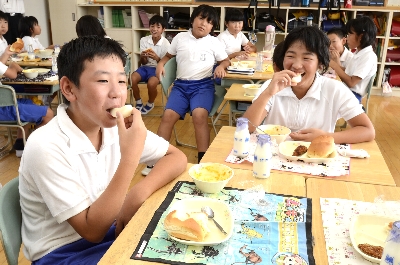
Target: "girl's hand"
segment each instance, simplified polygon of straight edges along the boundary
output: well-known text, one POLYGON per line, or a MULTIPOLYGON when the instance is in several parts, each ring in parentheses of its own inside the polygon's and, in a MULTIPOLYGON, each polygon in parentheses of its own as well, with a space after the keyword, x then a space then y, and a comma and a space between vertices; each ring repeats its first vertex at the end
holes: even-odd
POLYGON ((296 83, 291 82, 291 79, 297 75, 292 71, 288 70, 284 70, 279 72, 275 72, 273 77, 269 85, 265 91, 262 93, 267 93, 271 96, 275 95, 277 93, 287 87, 296 84, 296 83))
POLYGON ((290 134, 289 135, 293 140, 298 141, 303 141, 310 142, 320 135, 327 135, 327 132, 324 131, 319 129, 311 128, 306 129, 300 130, 296 132, 293 132, 290 134))

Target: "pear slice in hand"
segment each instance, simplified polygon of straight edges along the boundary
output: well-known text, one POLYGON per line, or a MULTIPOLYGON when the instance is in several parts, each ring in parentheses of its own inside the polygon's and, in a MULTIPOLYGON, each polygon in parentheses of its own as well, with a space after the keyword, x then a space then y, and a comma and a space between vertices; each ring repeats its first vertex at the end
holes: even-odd
POLYGON ((129 117, 131 115, 132 115, 133 106, 131 105, 126 105, 124 106, 119 108, 115 108, 110 111, 110 114, 114 117, 116 117, 116 112, 118 111, 122 114, 124 118, 129 117))

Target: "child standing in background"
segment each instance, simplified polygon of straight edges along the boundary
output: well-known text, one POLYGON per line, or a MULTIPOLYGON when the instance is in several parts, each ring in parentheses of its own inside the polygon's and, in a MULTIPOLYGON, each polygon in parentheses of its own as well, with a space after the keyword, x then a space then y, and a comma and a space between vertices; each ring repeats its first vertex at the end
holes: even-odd
POLYGON ((342 82, 346 84, 360 102, 363 96, 367 95, 367 86, 371 78, 377 72, 377 57, 373 50, 373 46, 375 42, 377 32, 377 28, 371 18, 365 16, 349 20, 345 27, 348 34, 347 41, 349 49, 357 49, 352 58, 344 70, 337 62, 333 61, 330 65, 335 71, 340 78, 342 82))
POLYGON ((94 35, 101 37, 108 37, 105 31, 97 18, 91 15, 85 15, 80 18, 79 19, 76 24, 76 32, 78 37, 94 35))
POLYGON ((142 37, 140 41, 140 53, 141 51, 140 60, 141 66, 131 75, 133 95, 136 101, 136 108, 141 111, 142 114, 148 114, 154 107, 154 102, 157 95, 157 87, 160 81, 158 76, 156 76, 156 65, 167 52, 170 45, 169 41, 164 37, 162 35, 167 25, 167 23, 165 19, 159 15, 154 15, 149 22, 151 35, 142 37), (146 105, 143 105, 138 85, 140 81, 147 82, 148 94, 149 99, 146 105))
POLYGON ((243 27, 243 23, 244 17, 243 13, 239 9, 231 8, 226 11, 225 22, 226 30, 220 34, 216 37, 223 43, 226 53, 228 54, 230 59, 240 56, 247 58, 251 52, 256 52, 257 50, 256 48, 241 31, 243 27), (243 48, 244 51, 242 51, 242 46, 243 48))
POLYGON ((190 20, 191 28, 186 32, 182 32, 175 36, 168 51, 158 64, 156 71, 156 76, 164 75, 164 66, 171 58, 176 56, 177 68, 176 78, 166 105, 165 109, 157 134, 165 139, 169 141, 174 124, 180 119, 184 119, 186 113, 190 111, 192 115, 198 152, 198 161, 200 161, 205 152, 208 148, 210 139, 210 134, 208 124, 208 115, 212 108, 213 104, 215 91, 212 70, 216 61, 219 65, 215 68, 214 77, 223 78, 226 74, 225 69, 231 64, 222 44, 218 39, 210 35, 218 24, 218 15, 215 9, 208 5, 200 5, 193 10, 190 20))
MULTIPOLYGON (((41 50, 46 48, 40 43, 38 38, 37 36, 41 34, 41 28, 38 23, 38 21, 35 17, 31 16, 26 16, 21 19, 19 26, 20 37, 21 37, 24 43, 24 49, 25 51, 29 51, 29 46, 32 45, 33 50, 41 50)), ((50 49, 54 47, 54 45, 52 45, 48 47, 50 49)))
POLYGON ((327 35, 330 40, 330 44, 329 48, 330 54, 330 59, 331 61, 335 61, 337 64, 341 65, 342 69, 345 69, 349 63, 354 54, 345 47, 346 42, 346 38, 345 33, 342 28, 331 28, 327 33, 327 35))

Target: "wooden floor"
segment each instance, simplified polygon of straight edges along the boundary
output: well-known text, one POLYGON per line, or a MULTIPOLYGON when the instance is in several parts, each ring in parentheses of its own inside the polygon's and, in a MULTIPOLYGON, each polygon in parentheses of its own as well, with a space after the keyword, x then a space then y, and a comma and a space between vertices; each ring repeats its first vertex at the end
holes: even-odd
MULTIPOLYGON (((369 107, 369 115, 376 129, 376 141, 392 174, 397 186, 400 186, 400 98, 396 97, 391 97, 371 96, 369 107)), ((3 185, 18 175, 18 170, 20 159, 15 156, 15 152, 12 152, 0 159, 0 183, 3 185)), ((186 119, 177 123, 176 127, 179 140, 192 144, 195 144, 194 130, 191 122, 191 118, 187 115, 186 119)), ((151 131, 156 132, 160 122, 160 116, 162 111, 160 94, 156 101, 156 106, 161 106, 154 109, 150 114, 158 114, 158 116, 144 116, 143 119, 147 127, 151 131)), ((187 155, 189 163, 197 163, 197 150, 192 148, 177 146, 187 155)), ((140 171, 145 167, 141 164, 136 171, 135 176, 132 181, 131 186, 142 178, 140 171)), ((7 265, 2 247, 0 245, 0 265, 7 265)), ((31 264, 20 253, 20 264, 31 264)), ((228 125, 227 115, 222 115, 221 125, 228 125)), ((211 140, 214 140, 215 134, 210 124, 211 140)), ((7 141, 1 134, 0 139, 0 146, 7 141)), ((141 90, 142 97, 146 102, 146 90, 141 90)), ((170 142, 175 145, 175 136, 173 136, 170 142)))

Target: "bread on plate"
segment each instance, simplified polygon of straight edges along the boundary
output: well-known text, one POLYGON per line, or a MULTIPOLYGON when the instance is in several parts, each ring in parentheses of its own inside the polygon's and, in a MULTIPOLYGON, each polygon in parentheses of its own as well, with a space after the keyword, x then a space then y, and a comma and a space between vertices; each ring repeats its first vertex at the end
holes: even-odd
POLYGON ((191 241, 202 242, 210 231, 208 227, 208 217, 205 213, 201 212, 192 212, 188 213, 183 211, 177 210, 172 210, 166 217, 164 221, 164 227, 168 234, 171 236, 182 239, 191 241))
POLYGON ((23 39, 17 38, 17 41, 12 44, 9 49, 11 50, 9 51, 13 51, 18 53, 19 52, 24 48, 24 42, 21 40, 23 39))
POLYGON ((311 143, 307 151, 307 156, 311 158, 327 158, 335 149, 334 138, 331 136, 326 135, 322 135, 317 137, 311 142, 311 143))

